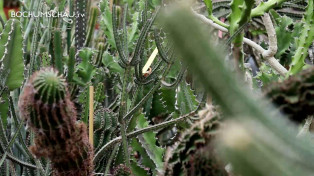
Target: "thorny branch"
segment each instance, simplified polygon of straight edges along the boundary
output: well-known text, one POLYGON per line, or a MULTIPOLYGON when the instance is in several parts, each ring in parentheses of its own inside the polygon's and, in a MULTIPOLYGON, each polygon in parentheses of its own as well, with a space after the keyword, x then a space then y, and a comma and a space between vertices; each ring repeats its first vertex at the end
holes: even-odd
MULTIPOLYGON (((175 119, 164 122, 151 126, 145 128, 139 129, 135 131, 129 133, 125 136, 129 139, 135 137, 146 132, 152 131, 169 126, 175 124, 184 120, 189 117, 194 115, 196 111, 192 111, 192 112, 175 119)), ((98 161, 101 157, 102 153, 103 153, 110 148, 116 144, 121 142, 122 140, 121 136, 120 136, 110 141, 105 145, 96 153, 94 158, 94 162, 98 161)))

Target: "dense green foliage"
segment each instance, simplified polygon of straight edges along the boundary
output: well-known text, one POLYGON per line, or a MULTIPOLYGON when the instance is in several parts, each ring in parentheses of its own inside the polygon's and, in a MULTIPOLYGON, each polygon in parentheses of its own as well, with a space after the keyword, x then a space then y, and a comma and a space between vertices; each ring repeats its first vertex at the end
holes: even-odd
POLYGON ((313 171, 313 143, 308 137, 296 138, 298 128, 286 117, 291 117, 301 126, 312 114, 313 68, 303 71, 313 64, 314 56, 313 40, 314 34, 313 0, 269 0, 265 2, 250 0, 199 0, 184 2, 173 2, 165 0, 25 0, 20 2, 0 4, 0 131, 0 175, 48 176, 53 175, 132 175, 136 176, 161 175, 215 176, 236 175, 248 176, 257 175, 311 175, 313 171), (75 17, 51 17, 43 16, 5 18, 2 7, 8 8, 16 4, 21 12, 47 13, 52 11, 65 12, 75 17), (90 86, 94 86, 94 147, 88 142, 90 86), (261 98, 266 93, 271 100, 261 98), (272 100, 276 106, 269 105, 272 100))

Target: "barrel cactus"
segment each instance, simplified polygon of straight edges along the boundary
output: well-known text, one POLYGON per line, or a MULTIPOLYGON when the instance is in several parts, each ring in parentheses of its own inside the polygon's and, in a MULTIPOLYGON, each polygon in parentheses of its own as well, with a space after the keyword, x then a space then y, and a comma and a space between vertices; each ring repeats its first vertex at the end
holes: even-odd
POLYGON ((288 79, 282 82, 274 83, 265 88, 265 93, 278 108, 284 113, 289 116, 290 119, 297 122, 301 122, 309 116, 307 115, 313 115, 314 111, 314 102, 312 103, 314 96, 314 66, 296 75, 292 76, 288 79))
POLYGON ((64 78, 58 74, 58 72, 52 68, 45 68, 33 74, 25 86, 22 94, 19 100, 19 106, 22 120, 24 120, 33 131, 36 137, 33 145, 29 148, 36 157, 46 157, 50 159, 52 163, 53 175, 58 176, 87 176, 92 175, 93 168, 92 163, 93 152, 92 147, 89 142, 85 124, 76 122, 77 115, 74 105, 70 99, 70 96, 67 89, 67 85, 64 78))

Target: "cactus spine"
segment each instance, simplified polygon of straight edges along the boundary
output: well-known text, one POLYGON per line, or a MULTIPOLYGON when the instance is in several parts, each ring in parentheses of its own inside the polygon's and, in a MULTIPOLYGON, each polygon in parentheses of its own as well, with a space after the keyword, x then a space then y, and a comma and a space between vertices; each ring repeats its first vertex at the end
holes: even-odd
POLYGON ((47 157, 52 161, 53 175, 58 176, 87 176, 92 175, 92 157, 93 153, 91 145, 89 144, 86 130, 86 126, 82 123, 76 123, 76 111, 74 105, 70 100, 70 96, 67 90, 67 85, 64 79, 52 68, 45 68, 35 73, 34 73, 24 88, 23 94, 20 96, 19 105, 21 117, 31 128, 36 133, 35 145, 30 148, 33 154, 38 157, 47 157))

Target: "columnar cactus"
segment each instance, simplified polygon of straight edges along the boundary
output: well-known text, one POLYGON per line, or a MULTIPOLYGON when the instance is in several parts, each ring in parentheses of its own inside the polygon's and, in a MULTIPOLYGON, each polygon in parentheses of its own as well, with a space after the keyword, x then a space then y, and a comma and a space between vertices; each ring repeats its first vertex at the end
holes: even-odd
POLYGON ((18 20, 12 19, 7 21, 0 35, 0 68, 1 66, 0 72, 3 73, 2 79, 5 80, 5 85, 9 90, 13 90, 21 86, 24 79, 24 64, 23 59, 24 61, 23 52, 23 35, 21 23, 18 20))
POLYGON ((81 123, 76 123, 76 111, 73 103, 71 102, 65 79, 58 75, 58 72, 52 68, 45 68, 33 74, 33 75, 25 86, 23 93, 20 97, 19 102, 21 117, 31 128, 35 133, 36 136, 34 144, 36 145, 30 147, 33 154, 38 157, 47 157, 52 161, 53 175, 58 176, 88 176, 92 175, 92 159, 93 153, 91 145, 89 143, 85 124, 81 123))
MULTIPOLYGON (((75 0, 75 10, 76 14, 75 29, 75 43, 76 51, 80 50, 84 45, 86 37, 86 9, 87 1, 85 0, 75 0)), ((79 60, 80 60, 78 56, 76 59, 79 60)))

